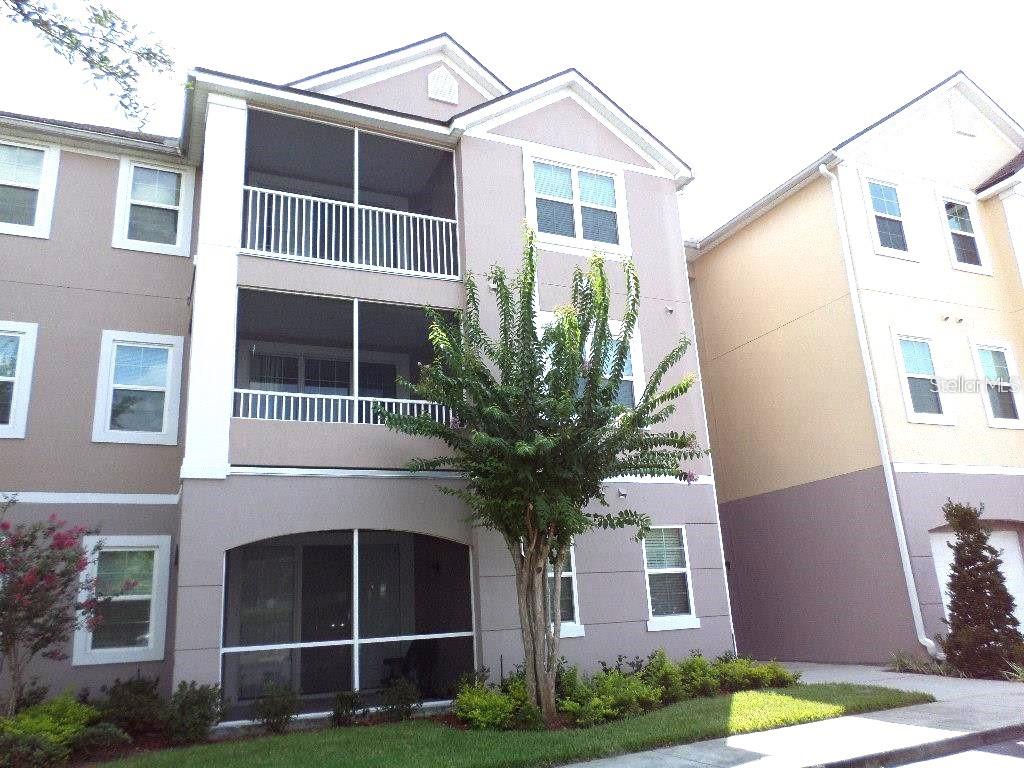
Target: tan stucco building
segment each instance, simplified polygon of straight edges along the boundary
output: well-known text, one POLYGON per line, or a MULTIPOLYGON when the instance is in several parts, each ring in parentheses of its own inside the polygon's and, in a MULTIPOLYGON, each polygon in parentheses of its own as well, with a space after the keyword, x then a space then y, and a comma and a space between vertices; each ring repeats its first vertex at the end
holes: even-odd
POLYGON ((941 507, 947 498, 984 504, 994 544, 1003 550, 1005 576, 1019 608, 1024 605, 1024 403, 1016 355, 1024 353, 1024 220, 1022 212, 1024 130, 964 74, 958 73, 844 142, 700 242, 687 243, 739 651, 769 657, 857 662, 882 660, 892 650, 936 651, 932 638, 943 630, 943 593, 951 559, 941 507))

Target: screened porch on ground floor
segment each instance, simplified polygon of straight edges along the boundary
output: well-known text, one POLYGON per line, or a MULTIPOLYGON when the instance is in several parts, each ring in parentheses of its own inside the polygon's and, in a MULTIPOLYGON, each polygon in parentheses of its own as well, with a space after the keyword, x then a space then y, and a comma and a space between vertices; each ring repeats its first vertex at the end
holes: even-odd
POLYGON ((366 705, 379 704, 381 691, 402 677, 415 683, 424 701, 452 699, 457 678, 475 667, 470 552, 466 545, 427 535, 397 531, 341 530, 276 537, 238 547, 227 552, 222 653, 222 680, 228 719, 251 718, 253 702, 271 685, 289 687, 299 696, 301 712, 329 712, 336 692, 356 690, 366 705))

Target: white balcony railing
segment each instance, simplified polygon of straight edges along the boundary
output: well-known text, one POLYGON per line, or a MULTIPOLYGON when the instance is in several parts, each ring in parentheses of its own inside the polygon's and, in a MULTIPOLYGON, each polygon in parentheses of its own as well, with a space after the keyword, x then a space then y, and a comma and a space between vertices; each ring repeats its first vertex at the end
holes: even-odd
POLYGON ((292 393, 245 389, 235 389, 233 417, 245 419, 299 422, 381 424, 382 420, 376 411, 378 405, 388 412, 406 415, 428 415, 441 423, 451 418, 447 407, 428 401, 390 398, 340 396, 300 393, 292 393))
POLYGON ((456 220, 246 186, 244 190, 244 227, 241 247, 244 252, 348 267, 454 279, 460 277, 456 220))

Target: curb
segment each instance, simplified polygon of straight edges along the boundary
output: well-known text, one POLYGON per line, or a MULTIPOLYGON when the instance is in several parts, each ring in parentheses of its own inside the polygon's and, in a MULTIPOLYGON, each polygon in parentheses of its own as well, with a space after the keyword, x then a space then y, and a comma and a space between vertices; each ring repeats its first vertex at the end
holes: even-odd
POLYGON ((807 768, 893 768, 915 762, 941 757, 1000 742, 1014 740, 1024 740, 1024 722, 991 729, 978 731, 944 739, 882 752, 813 765, 807 768))

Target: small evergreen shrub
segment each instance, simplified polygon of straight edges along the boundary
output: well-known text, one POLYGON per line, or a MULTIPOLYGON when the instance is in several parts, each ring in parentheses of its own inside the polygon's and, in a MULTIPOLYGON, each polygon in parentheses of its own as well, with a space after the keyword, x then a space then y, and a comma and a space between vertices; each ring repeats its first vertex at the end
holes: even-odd
POLYGON ((712 665, 712 672, 718 681, 720 690, 727 693, 767 687, 768 676, 757 662, 742 658, 736 658, 726 661, 715 661, 712 665))
POLYGON ((679 666, 669 658, 663 649, 659 649, 651 653, 640 673, 641 678, 651 686, 660 686, 663 690, 663 699, 665 703, 672 703, 688 697, 687 690, 683 683, 683 676, 679 666))
POLYGON ((78 757, 87 757, 94 756, 131 743, 132 739, 126 732, 112 723, 100 722, 86 728, 74 738, 70 744, 71 751, 78 757))
POLYGON ((472 728, 477 729, 506 730, 512 728, 517 706, 516 700, 510 694, 479 684, 471 684, 460 687, 455 699, 454 708, 455 714, 472 728))
POLYGON ((336 726, 342 727, 352 725, 363 714, 363 707, 358 692, 352 691, 342 691, 335 695, 332 711, 332 723, 336 726))
POLYGON ((661 686, 650 685, 637 674, 620 671, 614 667, 606 667, 606 671, 595 674, 588 683, 579 687, 574 698, 564 700, 560 705, 561 711, 570 716, 578 726, 587 727, 611 720, 640 714, 660 706, 663 694, 661 686))
POLYGON ((949 634, 938 639, 949 664, 967 676, 983 678, 1002 678, 1012 662, 1024 664, 1024 640, 1019 629, 1020 623, 1014 614, 1015 602, 1006 587, 1005 577, 1001 570, 1002 561, 997 550, 989 544, 989 531, 979 520, 985 506, 976 507, 948 500, 942 510, 954 533, 955 541, 949 545, 953 552, 953 563, 946 592, 949 596, 949 634))
POLYGON ((43 736, 0 733, 0 768, 52 768, 63 765, 69 757, 69 749, 43 736))
POLYGON ((265 732, 275 734, 285 733, 295 716, 299 703, 299 697, 290 686, 273 683, 266 683, 263 687, 261 696, 254 702, 253 709, 254 719, 265 732))
POLYGON ((117 678, 109 688, 104 689, 106 697, 99 705, 102 720, 115 724, 134 738, 139 736, 164 732, 168 712, 166 703, 160 693, 159 686, 159 678, 140 675, 123 681, 117 678))
POLYGON ((205 740, 213 727, 222 718, 222 703, 220 687, 216 685, 199 685, 194 681, 189 682, 181 681, 173 694, 167 707, 166 718, 166 726, 167 734, 171 741, 179 744, 200 742, 205 740))
POLYGON ((79 703, 69 694, 64 694, 47 702, 27 708, 11 718, 0 720, 0 733, 12 736, 37 737, 48 740, 61 747, 67 749, 77 736, 98 719, 99 714, 95 708, 79 703))
POLYGON ((381 714, 384 719, 391 722, 403 721, 411 718, 420 701, 420 693, 416 685, 406 678, 401 677, 392 681, 382 692, 381 709, 381 714))
POLYGON ((781 687, 788 687, 797 683, 800 677, 800 673, 790 671, 776 661, 770 661, 762 664, 766 686, 774 688, 781 687))
POLYGON ((693 652, 690 656, 677 664, 680 675, 680 682, 683 693, 683 698, 693 698, 717 695, 720 691, 719 681, 713 671, 711 663, 698 652, 693 652))

